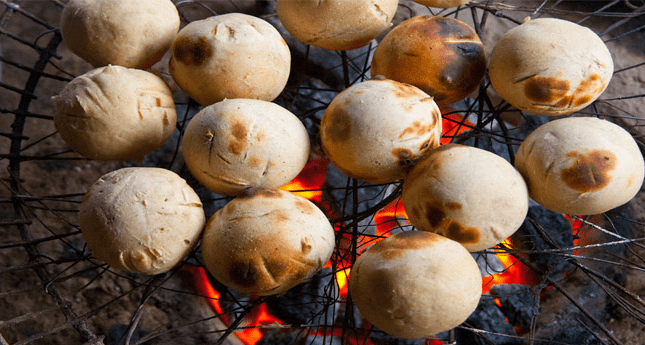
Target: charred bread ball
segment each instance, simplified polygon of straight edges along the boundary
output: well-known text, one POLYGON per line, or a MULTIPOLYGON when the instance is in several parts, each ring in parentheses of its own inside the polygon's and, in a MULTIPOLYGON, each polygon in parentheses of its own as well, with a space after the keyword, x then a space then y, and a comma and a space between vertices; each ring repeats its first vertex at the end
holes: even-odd
POLYGON ((54 123, 64 141, 76 152, 87 158, 98 160, 140 160, 147 154, 161 147, 172 134, 176 126, 176 110, 170 87, 159 77, 146 71, 118 66, 106 66, 94 69, 74 79, 64 87, 60 94, 52 98, 55 105, 54 123))
POLYGON ((387 80, 370 80, 355 84, 337 95, 326 110, 321 121, 320 134, 322 148, 333 165, 348 176, 372 183, 386 183, 403 178, 418 157, 430 149, 439 146, 442 126, 440 110, 430 96, 414 86, 386 79, 387 80))
POLYGON ((410 339, 428 337, 452 329, 466 320, 477 307, 482 291, 482 280, 479 268, 471 254, 457 242, 433 233, 414 231, 408 231, 395 234, 376 243, 359 256, 352 268, 349 280, 349 291, 354 303, 365 318, 378 328, 394 336, 410 339))
POLYGON ((437 233, 461 243, 467 250, 474 252, 492 247, 512 235, 522 224, 528 212, 529 199, 527 186, 521 174, 507 161, 494 153, 473 147, 455 144, 447 144, 435 149, 419 160, 404 181, 402 196, 403 205, 412 224, 419 230, 437 233))
POLYGON ((489 72, 491 83, 495 91, 506 101, 520 110, 533 114, 553 116, 568 114, 580 110, 596 100, 606 88, 612 76, 614 66, 610 52, 598 35, 586 27, 566 20, 551 18, 541 18, 530 20, 506 32, 495 45, 490 55, 489 72))
POLYGON ((182 150, 186 165, 198 181, 213 192, 226 195, 239 195, 250 189, 265 189, 278 188, 291 181, 303 168, 309 158, 310 146, 308 134, 303 124, 293 113, 274 103, 260 100, 248 99, 232 99, 222 101, 206 107, 196 114, 187 125, 182 142, 182 150))
POLYGON ((271 295, 280 294, 309 279, 325 265, 331 256, 335 245, 334 230, 323 212, 309 200, 287 191, 279 190, 259 190, 254 193, 237 197, 213 214, 206 225, 202 239, 201 248, 206 268, 222 284, 250 295, 271 295))
POLYGON ((275 27, 264 20, 256 17, 240 13, 230 13, 216 16, 190 23, 180 30, 172 46, 172 53, 169 63, 169 70, 173 79, 181 89, 201 105, 206 106, 226 99, 245 98, 272 101, 280 94, 286 85, 290 72, 291 60, 290 49, 275 27))
POLYGON ((544 207, 556 212, 575 215, 590 215, 603 213, 628 202, 639 192, 643 182, 645 166, 642 154, 632 135, 617 124, 601 119, 589 117, 574 117, 554 120, 539 127, 526 138, 520 146, 515 159, 515 166, 526 179, 531 198, 544 207))
POLYGON ((290 0, 277 0, 277 15, 284 26, 291 35, 302 42, 316 47, 333 50, 349 50, 359 48, 367 44, 380 34, 391 26, 391 21, 398 7, 398 0, 333 0, 329 1, 309 0, 294 1, 290 0))
POLYGON ((79 217, 82 234, 94 256, 104 262, 117 269, 146 274, 157 274, 167 272, 178 264, 197 244, 205 223, 205 216, 201 201, 192 188, 178 175, 170 170, 148 167, 130 167, 113 171, 102 176, 88 189, 81 203, 79 217))
POLYGON ((412 0, 415 2, 422 5, 427 6, 438 8, 449 8, 464 5, 470 2, 472 0, 412 0))
POLYGON ((436 103, 441 108, 465 98, 479 87, 486 71, 486 54, 482 43, 475 31, 467 24, 456 19, 437 16, 417 16, 405 20, 385 35, 375 50, 371 65, 372 76, 381 75, 387 78, 414 85, 434 97, 436 103))
POLYGON ((171 0, 71 0, 66 3, 61 16, 60 27, 63 40, 71 51, 95 67, 105 66, 110 64, 133 68, 146 69, 159 61, 169 49, 180 27, 180 19, 178 11, 171 0))

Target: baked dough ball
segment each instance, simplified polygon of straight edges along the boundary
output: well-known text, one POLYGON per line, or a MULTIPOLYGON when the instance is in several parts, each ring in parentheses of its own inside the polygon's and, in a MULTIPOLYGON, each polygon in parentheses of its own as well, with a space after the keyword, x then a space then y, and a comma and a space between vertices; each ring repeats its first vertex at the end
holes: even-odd
POLYGON ((510 236, 521 226, 528 212, 529 199, 527 186, 522 176, 508 161, 493 153, 478 148, 449 143, 432 151, 418 162, 404 181, 402 196, 403 204, 410 221, 418 230, 434 232, 459 242, 471 252, 479 251, 492 247, 510 236))
POLYGON ((391 26, 391 21, 398 7, 398 0, 330 0, 326 1, 314 0, 303 0, 299 1, 287 0, 277 0, 277 15, 288 32, 297 39, 307 44, 325 49, 336 50, 349 50, 359 48, 367 44, 384 31, 391 26))
POLYGON ((169 63, 169 71, 179 87, 201 105, 206 106, 228 98, 246 98, 273 101, 285 87, 290 73, 291 59, 290 51, 286 43, 277 30, 269 23, 259 18, 239 13, 228 13, 189 23, 178 34, 172 46, 172 53, 169 63))
POLYGON ((147 274, 157 274, 167 272, 181 261, 196 245, 202 232, 205 221, 204 211, 200 199, 190 186, 178 175, 166 169, 145 167, 131 167, 112 171, 99 178, 87 191, 81 203, 79 217, 82 234, 94 256, 117 269, 147 274))
POLYGON ((608 49, 599 36, 589 29, 575 23, 560 19, 548 18, 539 18, 530 20, 506 32, 495 45, 490 55, 489 72, 491 83, 497 93, 510 104, 523 111, 533 114, 554 116, 568 114, 582 109, 597 99, 607 86, 613 74, 613 61, 608 49))
POLYGON ((624 204, 632 199, 639 191, 643 182, 645 165, 641 151, 630 133, 621 127, 608 121, 589 117, 576 117, 555 120, 542 125, 529 135, 520 146, 515 159, 515 166, 526 179, 531 198, 544 207, 556 212, 577 215, 590 215, 602 213, 624 204))
POLYGON ((348 176, 372 183, 386 183, 403 178, 416 159, 428 150, 438 146, 440 142, 442 125, 440 110, 431 97, 416 87, 390 80, 369 80, 350 87, 337 95, 326 110, 321 122, 320 135, 322 148, 333 165, 348 176))
POLYGON ((434 97, 436 104, 441 108, 465 98, 479 87, 486 71, 486 57, 483 44, 473 29, 467 24, 455 19, 436 16, 417 16, 405 20, 389 32, 381 41, 375 50, 371 65, 371 75, 382 75, 387 78, 414 85, 434 97))
POLYGON ((322 211, 309 200, 289 192, 280 190, 258 190, 257 193, 238 197, 213 214, 206 226, 202 240, 201 248, 206 268, 217 280, 225 285, 250 295, 269 295, 280 294, 305 281, 318 272, 331 257, 335 243, 333 228, 322 211))
POLYGON ((149 72, 117 66, 105 66, 90 71, 74 79, 66 85, 59 95, 53 97, 56 109, 54 116, 54 123, 62 138, 73 150, 87 158, 99 160, 141 160, 144 155, 161 147, 172 134, 176 126, 176 111, 171 90, 162 79, 149 72))
POLYGON ((71 51, 95 67, 104 66, 110 64, 133 68, 146 69, 159 61, 170 47, 180 27, 180 19, 178 11, 171 0, 70 0, 65 6, 61 15, 60 24, 61 33, 64 41, 71 51))
POLYGON ((378 328, 392 335, 409 339, 427 337, 449 330, 464 322, 477 307, 482 291, 482 278, 477 264, 470 253, 458 243, 437 234, 415 231, 408 231, 395 234, 376 243, 359 257, 352 268, 349 280, 349 291, 353 301, 363 316, 378 328))
POLYGON ((422 5, 427 6, 438 8, 448 8, 460 6, 468 3, 472 0, 412 0, 415 2, 422 5))
POLYGON ((196 179, 213 192, 226 195, 239 195, 250 189, 263 189, 278 188, 291 181, 303 168, 309 158, 310 146, 308 134, 302 122, 292 113, 277 104, 265 101, 248 99, 233 99, 222 101, 204 108, 190 121, 185 131, 182 144, 182 151, 187 166, 196 179))

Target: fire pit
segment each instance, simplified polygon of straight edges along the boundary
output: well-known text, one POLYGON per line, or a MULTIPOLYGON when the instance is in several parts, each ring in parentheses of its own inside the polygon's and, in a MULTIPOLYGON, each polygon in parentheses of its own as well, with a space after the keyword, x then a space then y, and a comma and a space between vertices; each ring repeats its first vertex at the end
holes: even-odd
MULTIPOLYGON (((401 202, 402 181, 376 185, 349 178, 330 164, 321 149, 317 135, 323 112, 338 92, 369 78, 371 55, 382 36, 363 48, 340 52, 307 46, 289 35, 276 16, 275 1, 239 1, 197 0, 175 1, 183 24, 226 12, 242 12, 265 19, 280 31, 293 53, 289 84, 275 102, 294 112, 308 129, 312 144, 311 158, 299 176, 283 187, 312 201, 325 212, 336 232, 336 249, 330 261, 312 279, 279 296, 248 296, 222 285, 205 270, 198 246, 179 266, 165 274, 149 276, 115 270, 93 257, 80 233, 77 216, 80 202, 87 188, 103 174, 122 167, 151 166, 167 168, 183 176, 201 197, 207 218, 232 199, 209 191, 190 175, 181 157, 180 142, 188 121, 202 108, 173 83, 168 70, 168 55, 151 69, 172 87, 178 115, 177 128, 168 143, 139 162, 101 162, 86 159, 71 151, 54 129, 51 99, 73 78, 92 68, 69 51, 56 28, 65 0, 20 1, 0 0, 0 177, 0 344, 296 344, 497 344, 640 344, 645 328, 643 261, 644 200, 642 191, 630 203, 602 214, 585 217, 555 213, 531 202, 527 218, 517 232, 494 248, 474 253, 483 277, 483 295, 475 312, 460 326, 427 339, 402 339, 388 335, 363 318, 353 303, 347 286, 353 263, 369 246, 394 233, 413 230, 401 202)), ((503 33, 530 18, 553 17, 571 20, 594 30, 610 48, 615 66, 613 79, 601 98, 577 114, 608 119, 627 129, 642 148, 645 68, 645 1, 627 0, 581 2, 559 1, 476 1, 452 10, 432 8, 401 0, 393 23, 418 15, 434 15, 455 18, 472 24, 488 52, 503 33)), ((443 144, 456 143, 487 149, 511 161, 523 138, 550 118, 522 113, 499 98, 486 78, 477 92, 443 110, 443 144)))

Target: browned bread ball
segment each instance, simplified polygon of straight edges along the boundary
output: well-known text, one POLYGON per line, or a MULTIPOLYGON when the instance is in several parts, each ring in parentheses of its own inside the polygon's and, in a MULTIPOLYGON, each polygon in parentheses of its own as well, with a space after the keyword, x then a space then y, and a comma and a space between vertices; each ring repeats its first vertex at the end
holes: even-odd
POLYGON ((60 23, 61 33, 64 41, 71 51, 95 67, 104 66, 110 64, 133 68, 146 69, 160 60, 170 47, 180 27, 180 19, 178 11, 171 0, 71 0, 66 3, 61 16, 60 23))
POLYGON ((277 30, 271 24, 257 17, 240 13, 228 13, 189 23, 178 34, 172 46, 172 53, 169 65, 169 71, 178 86, 197 102, 204 106, 227 99, 238 98, 246 98, 272 101, 280 94, 286 85, 290 72, 291 57, 289 48, 277 30))
POLYGON ((515 161, 515 166, 526 179, 531 198, 543 206, 555 212, 577 215, 589 215, 602 213, 624 204, 632 199, 639 191, 642 185, 645 172, 645 165, 642 154, 632 135, 620 126, 608 121, 590 117, 573 117, 554 120, 539 127, 526 138, 520 146, 515 161))
POLYGON ((94 256, 117 269, 146 274, 157 274, 165 272, 177 265, 196 245, 202 232, 205 221, 204 211, 200 199, 190 186, 177 173, 161 168, 134 167, 115 170, 99 178, 87 191, 80 206, 79 220, 82 234, 94 256))
POLYGON ((476 308, 480 299, 482 290, 482 280, 479 268, 471 254, 457 242, 436 234, 416 231, 408 231, 393 235, 378 242, 360 255, 352 268, 349 280, 349 290, 353 301, 363 316, 378 328, 392 335, 408 339, 427 337, 452 329, 465 321, 476 308))
POLYGON ((196 179, 214 193, 229 195, 240 195, 250 189, 264 189, 279 188, 296 177, 306 164, 310 151, 310 144, 308 134, 303 124, 293 113, 274 103, 260 100, 246 99, 229 99, 207 106, 192 118, 185 131, 182 143, 182 152, 187 166, 196 179))
POLYGON ((171 90, 161 78, 151 73, 142 70, 117 66, 105 66, 90 71, 74 79, 63 88, 59 95, 52 97, 55 105, 54 123, 62 138, 73 150, 87 158, 99 160, 140 160, 147 154, 161 147, 172 134, 176 126, 176 110, 171 90))
POLYGON ((393 29, 384 37, 375 50, 370 70, 373 76, 382 75, 387 78, 414 85, 434 97, 436 103, 441 108, 465 98, 478 88, 484 76, 486 67, 486 56, 482 42, 470 26, 456 19, 436 16, 417 16, 405 20, 393 29))
POLYGON ((398 7, 398 0, 345 0, 339 1, 301 0, 297 1, 289 0, 277 0, 277 15, 288 32, 297 39, 305 43, 321 48, 335 50, 347 50, 359 48, 367 44, 377 36, 391 26, 391 21, 398 7))
POLYGON ((528 211, 529 198, 527 186, 521 174, 505 159, 493 153, 478 148, 455 144, 446 144, 430 152, 419 160, 404 181, 402 196, 403 204, 411 223, 419 230, 437 233, 459 242, 472 252, 490 248, 512 235, 522 224, 528 211))
POLYGON ((572 113, 585 107, 597 99, 607 86, 612 76, 614 66, 610 52, 600 37, 588 28, 566 20, 551 18, 541 18, 530 20, 506 32, 495 45, 490 55, 489 72, 491 83, 496 92, 506 101, 520 110, 533 114, 554 116, 572 113))
POLYGON ((271 295, 283 293, 308 279, 321 269, 331 256, 335 245, 334 230, 323 212, 309 200, 290 192, 279 190, 258 190, 256 193, 235 198, 213 215, 208 222, 204 231, 201 247, 206 268, 221 283, 250 295, 271 295))
POLYGON ((416 87, 391 80, 369 80, 350 87, 337 95, 326 110, 321 122, 320 135, 322 148, 333 165, 347 175, 365 181, 375 183, 385 183, 403 178, 416 159, 425 152, 439 145, 442 126, 440 110, 431 97, 416 87))

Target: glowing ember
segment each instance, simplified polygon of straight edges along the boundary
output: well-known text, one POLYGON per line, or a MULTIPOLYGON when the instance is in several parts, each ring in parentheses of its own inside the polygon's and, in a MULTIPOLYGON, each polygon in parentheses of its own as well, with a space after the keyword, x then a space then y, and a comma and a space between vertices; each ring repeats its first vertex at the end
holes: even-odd
POLYGON ((469 130, 475 127, 472 123, 468 121, 461 115, 449 109, 443 112, 442 119, 442 137, 440 143, 443 145, 451 142, 453 138, 464 132, 469 130))
POLYGON ((508 250, 514 248, 508 238, 499 244, 496 249, 501 250, 495 255, 502 264, 505 269, 501 273, 496 273, 483 277, 483 293, 489 292, 492 286, 500 284, 521 284, 533 286, 540 282, 541 278, 535 272, 525 265, 512 255, 508 253, 508 250))

